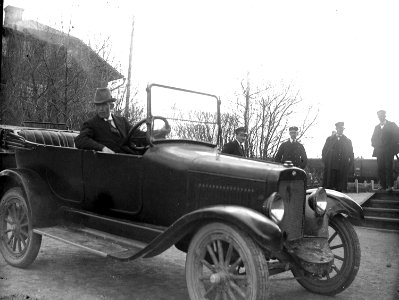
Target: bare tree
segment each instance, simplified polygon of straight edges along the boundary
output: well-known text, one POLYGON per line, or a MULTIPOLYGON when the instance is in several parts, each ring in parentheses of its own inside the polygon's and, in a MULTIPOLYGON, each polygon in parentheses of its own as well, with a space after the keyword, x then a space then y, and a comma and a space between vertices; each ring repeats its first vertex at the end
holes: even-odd
MULTIPOLYGON (((132 86, 129 79, 123 78, 123 80, 114 81, 107 84, 114 96, 117 100, 115 104, 114 113, 118 115, 123 116, 127 118, 131 124, 133 124, 141 120, 145 117, 145 107, 139 102, 137 98, 138 94, 138 90, 137 86, 132 86)), ((110 37, 106 37, 106 38, 99 36, 96 40, 100 42, 96 44, 93 44, 92 47, 98 55, 104 59, 108 64, 112 65, 115 69, 120 70, 121 68, 121 64, 116 62, 115 58, 110 55, 112 48, 111 49, 110 37)), ((131 63, 131 52, 129 55, 129 66, 131 63)), ((131 31, 133 35, 134 24, 131 31)))
POLYGON ((114 113, 117 115, 124 116, 128 119, 131 124, 134 124, 146 117, 145 116, 145 107, 137 100, 138 91, 137 87, 131 88, 130 95, 128 102, 128 106, 126 108, 127 90, 127 84, 124 80, 121 85, 110 87, 111 91, 113 91, 117 100, 115 104, 114 113), (127 108, 127 113, 125 112, 127 108))
POLYGON ((106 86, 110 78, 122 77, 107 60, 109 55, 107 40, 95 51, 76 38, 67 33, 61 32, 44 25, 37 23, 37 28, 28 28, 23 32, 10 28, 5 28, 3 35, 4 50, 2 54, 4 59, 2 74, 5 78, 4 97, 1 102, 1 121, 8 124, 20 125, 27 120, 40 122, 65 123, 68 128, 78 129, 82 120, 86 118, 87 113, 91 110, 90 105, 92 101, 95 87, 106 86))
MULTIPOLYGON (((236 93, 237 98, 231 106, 231 112, 229 112, 231 122, 234 122, 234 128, 240 124, 244 124, 248 131, 248 138, 246 142, 246 153, 248 157, 259 158, 265 160, 272 160, 276 153, 284 135, 288 127, 292 122, 294 113, 300 120, 300 137, 305 135, 309 128, 314 125, 317 118, 318 112, 314 112, 313 107, 307 107, 305 115, 302 106, 302 98, 300 98, 298 91, 294 91, 292 85, 276 87, 269 83, 263 83, 258 86, 251 86, 248 77, 245 83, 242 79, 240 92, 236 93)), ((227 136, 232 137, 233 132, 225 133, 223 141, 225 142, 227 136)))

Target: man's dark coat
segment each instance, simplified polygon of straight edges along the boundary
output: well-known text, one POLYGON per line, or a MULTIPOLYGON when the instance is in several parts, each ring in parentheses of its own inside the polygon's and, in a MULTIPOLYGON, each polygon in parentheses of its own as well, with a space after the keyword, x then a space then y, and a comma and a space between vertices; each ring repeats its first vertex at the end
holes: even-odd
POLYGON ((296 141, 292 143, 290 139, 287 140, 287 141, 281 144, 276 155, 274 160, 277 162, 281 162, 282 163, 286 161, 290 161, 292 162, 294 166, 304 169, 306 167, 307 163, 307 155, 304 146, 300 143, 296 141))
POLYGON ((123 143, 131 127, 127 120, 125 118, 117 116, 112 115, 115 125, 119 132, 119 134, 111 130, 111 124, 103 119, 96 115, 96 116, 85 122, 84 123, 81 130, 79 135, 75 139, 75 144, 77 148, 82 149, 101 151, 105 146, 117 153, 122 153, 126 152, 124 149, 123 143))
POLYGON ((393 175, 393 165, 394 155, 399 152, 399 128, 394 122, 386 121, 386 122, 382 129, 379 123, 375 128, 371 139, 372 145, 374 148, 373 157, 377 157, 378 173, 379 178, 381 187, 384 188, 392 187, 394 182, 393 175))
POLYGON ((230 142, 226 144, 225 144, 222 150, 222 153, 234 155, 241 156, 245 156, 244 150, 243 149, 239 142, 236 140, 234 140, 230 142))
POLYGON ((333 188, 339 191, 347 191, 347 185, 349 172, 353 173, 354 169, 354 156, 352 144, 351 140, 344 135, 342 135, 339 139, 337 135, 334 135, 327 138, 324 146, 322 152, 322 160, 324 164, 323 182, 323 186, 327 188, 333 188))
POLYGON ((399 142, 399 129, 397 125, 393 122, 387 120, 382 130, 380 124, 376 125, 371 139, 372 145, 374 148, 373 157, 378 157, 380 153, 385 153, 393 156, 399 152, 398 144, 399 142))

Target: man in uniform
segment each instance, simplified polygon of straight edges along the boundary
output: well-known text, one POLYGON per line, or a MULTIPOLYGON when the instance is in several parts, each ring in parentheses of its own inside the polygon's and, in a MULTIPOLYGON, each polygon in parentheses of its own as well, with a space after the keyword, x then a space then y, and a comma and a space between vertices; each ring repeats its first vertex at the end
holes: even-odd
POLYGON ((245 157, 245 153, 243 145, 247 137, 247 133, 245 129, 245 127, 240 127, 235 130, 235 132, 236 138, 228 143, 225 144, 222 150, 222 153, 245 157))
POLYGON ((349 172, 353 173, 354 163, 354 154, 351 140, 346 137, 343 133, 344 129, 344 122, 339 122, 335 124, 336 129, 336 133, 327 138, 322 151, 322 160, 324 164, 323 181, 323 187, 336 190, 342 192, 347 192, 347 184, 349 172))
POLYGON ((279 148, 274 160, 278 162, 284 163, 286 161, 291 161, 294 166, 304 169, 307 164, 307 155, 304 146, 298 142, 297 138, 298 134, 298 127, 294 126, 289 127, 289 133, 290 137, 287 141, 282 143, 279 148))
POLYGON ((381 188, 387 191, 392 191, 393 185, 393 171, 394 155, 399 151, 398 147, 399 137, 399 129, 397 125, 393 122, 386 120, 386 112, 383 110, 376 112, 380 122, 377 126, 376 124, 371 140, 372 145, 374 148, 373 157, 377 157, 378 172, 381 188))

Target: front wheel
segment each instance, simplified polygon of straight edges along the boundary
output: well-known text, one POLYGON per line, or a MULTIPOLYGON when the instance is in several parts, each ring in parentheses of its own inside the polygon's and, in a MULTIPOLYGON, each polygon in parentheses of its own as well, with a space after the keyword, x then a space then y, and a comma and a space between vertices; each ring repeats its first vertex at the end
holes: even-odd
POLYGON ((42 236, 33 232, 32 222, 30 212, 28 209, 24 193, 21 188, 12 188, 5 193, 0 202, 0 251, 7 263, 16 267, 24 268, 28 266, 34 261, 38 254, 41 244, 42 236))
POLYGON ((300 271, 293 269, 294 276, 300 277, 304 275, 306 276, 297 280, 303 287, 312 292, 325 295, 334 295, 339 293, 348 288, 356 276, 359 269, 361 253, 358 237, 351 223, 346 218, 341 215, 337 215, 329 220, 329 236, 328 243, 334 255, 334 263, 329 273, 324 276, 315 276, 305 272, 305 275, 300 271))
POLYGON ((189 295, 191 300, 214 299, 248 299, 252 300, 259 299, 267 299, 267 294, 269 289, 268 270, 265 258, 259 246, 245 233, 234 226, 229 225, 222 223, 211 223, 206 225, 195 234, 190 243, 186 260, 186 278, 189 295))

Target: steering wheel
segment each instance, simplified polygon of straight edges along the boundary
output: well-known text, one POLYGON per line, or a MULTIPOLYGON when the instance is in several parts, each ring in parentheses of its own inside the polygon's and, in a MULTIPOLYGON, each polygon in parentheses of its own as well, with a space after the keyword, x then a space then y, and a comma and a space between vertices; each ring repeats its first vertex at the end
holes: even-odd
MULTIPOLYGON (((151 141, 148 141, 149 143, 148 145, 140 146, 135 145, 135 144, 130 142, 130 140, 134 134, 143 124, 147 122, 147 119, 143 119, 137 123, 132 127, 128 133, 126 138, 124 144, 128 144, 129 148, 130 148, 136 151, 143 151, 147 149, 152 145, 151 141)), ((165 129, 157 130, 154 131, 154 136, 157 135, 157 138, 165 138, 167 134, 169 134, 171 129, 169 123, 166 118, 159 116, 156 116, 152 117, 152 123, 155 119, 159 119, 163 121, 164 121, 165 125, 164 126, 165 129)), ((142 139, 147 141, 147 134, 145 132, 145 136, 139 136, 135 138, 137 139, 142 139)), ((140 133, 144 134, 144 131, 140 133)))

